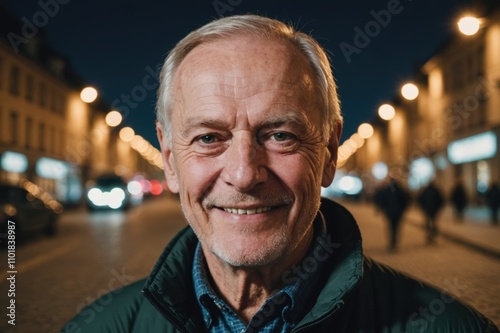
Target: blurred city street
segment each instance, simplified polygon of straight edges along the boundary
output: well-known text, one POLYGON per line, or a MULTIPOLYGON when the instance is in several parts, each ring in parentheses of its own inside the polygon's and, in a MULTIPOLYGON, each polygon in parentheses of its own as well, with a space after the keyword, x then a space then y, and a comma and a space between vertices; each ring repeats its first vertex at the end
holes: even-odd
MULTIPOLYGON (((151 200, 126 212, 103 212, 89 213, 84 210, 66 211, 61 217, 59 234, 54 237, 35 236, 26 240, 17 250, 18 271, 16 285, 16 298, 17 320, 15 329, 4 320, 0 321, 0 332, 58 332, 78 311, 104 293, 148 275, 165 245, 177 231, 185 225, 177 199, 161 197, 151 200)), ((468 219, 460 226, 454 225, 449 212, 445 210, 439 221, 443 231, 463 228, 467 232, 456 232, 455 236, 467 234, 468 242, 476 242, 476 248, 440 235, 436 244, 430 246, 425 243, 425 234, 421 226, 421 216, 417 210, 412 210, 405 215, 399 251, 393 254, 386 250, 387 241, 384 220, 370 204, 346 203, 360 224, 366 254, 381 262, 445 289, 457 297, 471 304, 500 325, 500 313, 498 277, 500 273, 499 246, 487 241, 500 236, 500 228, 491 226, 485 221, 468 219), (480 246, 489 246, 489 252, 479 251, 480 246)), ((5 302, 7 283, 4 271, 0 283, 1 304, 5 302)), ((1 261, 6 262, 6 250, 1 250, 1 261)), ((96 306, 94 314, 99 315, 100 308, 96 306)))
POLYGON ((498 327, 500 323, 500 304, 497 299, 500 294, 500 286, 497 279, 500 274, 500 227, 490 225, 484 213, 475 209, 470 209, 463 223, 457 224, 454 218, 450 207, 446 207, 438 219, 438 227, 441 233, 436 243, 431 245, 427 244, 422 213, 414 206, 405 214, 400 232, 399 249, 395 254, 387 250, 388 238, 385 219, 371 204, 344 203, 357 220, 363 237, 363 247, 366 254, 380 262, 402 271, 448 291, 456 297, 472 305, 481 312, 489 317, 498 327))
MULTIPOLYGON (((342 1, 327 3, 320 1, 192 1, 188 2, 124 1, 0 0, 0 303, 3 310, 0 332, 57 333, 79 312, 91 303, 90 317, 98 316, 120 287, 148 276, 167 243, 186 225, 177 196, 168 189, 197 193, 223 182, 230 183, 250 174, 249 180, 268 182, 272 192, 274 180, 302 192, 303 179, 321 179, 322 196, 341 199, 359 223, 366 256, 438 287, 478 309, 500 327, 500 222, 491 223, 488 209, 500 213, 500 0, 342 1), (279 40, 294 27, 302 34, 294 35, 289 54, 304 53, 289 63, 271 51, 273 44, 248 49, 226 45, 216 52, 228 51, 228 57, 207 54, 207 61, 191 62, 188 56, 206 39, 182 38, 210 21, 221 18, 214 26, 227 26, 222 22, 257 22, 253 15, 224 21, 226 16, 255 14, 289 23, 289 28, 279 29, 279 40), (235 90, 188 88, 204 75, 194 75, 204 69, 222 79, 231 68, 235 90), (262 55, 288 66, 285 73, 274 75, 256 62, 262 55), (389 246, 388 215, 395 231, 404 211, 397 248, 389 246), (437 211, 437 235, 426 234, 424 209, 431 224, 437 211), (458 222, 450 205, 459 211, 465 208, 465 218, 458 222), (300 42, 303 33, 320 43, 300 42), (304 163, 299 162, 313 153, 320 154, 304 163), (98 304, 92 303, 102 295, 109 298, 98 304), (197 157, 185 164, 181 156, 197 157), (240 112, 248 118, 240 127, 240 112)), ((249 214, 272 211, 276 202, 267 207, 222 207, 227 213, 249 214)), ((237 28, 233 34, 217 34, 215 41, 231 37, 231 43, 246 45, 248 37, 237 28)), ((276 71, 286 68, 267 61, 265 68, 276 71)), ((249 184, 239 185, 238 192, 249 193, 249 184)), ((224 81, 206 79, 207 87, 224 81)), ((64 331, 78 333, 74 327, 64 331)))

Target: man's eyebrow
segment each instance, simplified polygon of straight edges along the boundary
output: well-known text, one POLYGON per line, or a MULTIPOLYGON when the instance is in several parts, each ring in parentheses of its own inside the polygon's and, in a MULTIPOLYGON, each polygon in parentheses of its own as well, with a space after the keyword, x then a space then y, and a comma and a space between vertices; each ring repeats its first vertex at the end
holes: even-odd
POLYGON ((219 129, 226 128, 228 124, 227 125, 227 121, 225 121, 217 119, 203 119, 199 117, 192 117, 187 120, 184 124, 181 130, 183 134, 185 134, 189 133, 191 129, 198 128, 210 128, 219 129))
MULTIPOLYGON (((288 113, 286 114, 269 117, 265 119, 261 122, 255 125, 255 127, 262 128, 275 128, 280 127, 284 125, 290 124, 302 126, 306 126, 309 124, 309 120, 301 113, 288 113)), ((229 123, 225 120, 217 119, 205 119, 198 117, 193 117, 188 119, 184 124, 181 130, 183 134, 187 134, 193 129, 200 128, 227 129, 229 123)))
POLYGON ((282 126, 288 124, 292 124, 302 126, 306 126, 309 122, 305 116, 301 113, 288 113, 286 114, 277 116, 265 119, 260 125, 261 127, 268 128, 274 128, 282 126))

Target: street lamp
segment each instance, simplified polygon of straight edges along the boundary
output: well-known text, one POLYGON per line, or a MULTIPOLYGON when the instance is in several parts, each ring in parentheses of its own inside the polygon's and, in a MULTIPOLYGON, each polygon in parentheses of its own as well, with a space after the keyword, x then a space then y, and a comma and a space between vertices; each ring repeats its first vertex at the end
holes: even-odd
POLYGON ((384 120, 386 120, 388 121, 394 118, 396 112, 393 106, 389 104, 384 104, 379 107, 378 112, 379 116, 384 120))
POLYGON ((467 17, 462 17, 457 23, 459 31, 463 34, 467 36, 471 36, 475 34, 479 31, 481 25, 481 21, 477 18, 472 16, 465 16, 467 17))
POLYGON ((370 124, 366 123, 362 123, 358 128, 358 134, 364 139, 368 139, 373 136, 374 130, 373 128, 370 124))
POLYGON ((105 120, 108 126, 113 127, 115 127, 119 125, 122 121, 122 116, 120 112, 116 111, 111 111, 106 115, 105 120))
POLYGON ((349 140, 352 140, 355 144, 357 149, 361 148, 364 144, 364 140, 365 141, 358 133, 354 133, 350 138, 349 140))
POLYGON ((135 134, 134 130, 130 127, 125 127, 121 129, 119 133, 119 137, 125 142, 130 142, 134 138, 135 134))
POLYGON ((91 103, 97 99, 98 93, 96 89, 90 86, 83 89, 82 90, 80 94, 80 99, 86 103, 91 103))
POLYGON ((419 94, 419 90, 417 86, 415 84, 411 83, 406 83, 408 84, 403 85, 401 89, 401 93, 402 95, 405 99, 410 101, 413 100, 417 98, 419 94))

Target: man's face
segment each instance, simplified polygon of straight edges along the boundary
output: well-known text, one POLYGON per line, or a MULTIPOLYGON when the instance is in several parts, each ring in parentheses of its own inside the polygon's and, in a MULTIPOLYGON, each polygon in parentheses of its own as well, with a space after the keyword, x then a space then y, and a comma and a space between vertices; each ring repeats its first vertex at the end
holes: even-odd
POLYGON ((294 256, 300 247, 306 246, 310 239, 312 222, 318 210, 321 184, 327 185, 332 181, 334 170, 334 158, 337 141, 330 145, 322 139, 320 103, 315 94, 313 73, 304 56, 286 42, 244 36, 200 44, 183 61, 178 70, 174 83, 174 106, 171 118, 172 140, 170 149, 161 129, 158 130, 169 188, 179 193, 184 214, 200 240, 205 251, 234 266, 259 266, 272 263, 277 259, 294 256))

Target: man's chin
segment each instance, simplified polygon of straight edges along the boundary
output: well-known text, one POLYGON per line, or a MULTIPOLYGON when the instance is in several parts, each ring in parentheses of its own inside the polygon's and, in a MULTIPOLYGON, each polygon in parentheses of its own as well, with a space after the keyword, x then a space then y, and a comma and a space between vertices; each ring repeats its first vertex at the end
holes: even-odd
POLYGON ((270 265, 283 256, 286 248, 286 242, 280 241, 282 242, 276 242, 270 246, 256 246, 256 244, 239 244, 231 243, 224 246, 220 246, 220 243, 212 248, 212 253, 222 262, 236 268, 255 268, 270 265))

